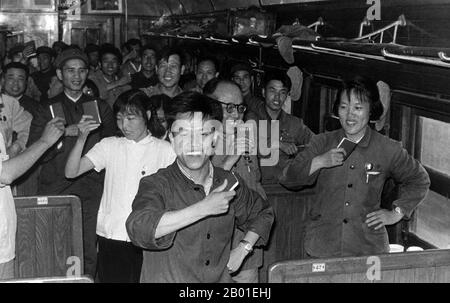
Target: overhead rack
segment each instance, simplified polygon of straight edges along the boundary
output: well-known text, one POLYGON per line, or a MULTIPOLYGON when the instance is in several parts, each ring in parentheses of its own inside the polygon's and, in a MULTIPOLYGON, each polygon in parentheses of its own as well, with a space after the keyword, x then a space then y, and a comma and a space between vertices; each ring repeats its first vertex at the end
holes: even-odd
MULTIPOLYGON (((445 68, 450 68, 450 48, 423 47, 405 46, 396 43, 398 31, 398 27, 403 27, 409 24, 404 15, 401 15, 397 20, 386 26, 367 34, 363 34, 363 28, 371 24, 367 19, 363 20, 360 26, 359 37, 352 39, 332 39, 322 38, 315 41, 310 41, 293 39, 292 44, 294 51, 316 53, 345 57, 358 60, 378 60, 395 64, 403 62, 409 62, 417 64, 422 64, 445 68), (389 31, 393 31, 391 42, 384 42, 386 35, 389 31), (379 42, 375 42, 376 38, 379 38, 379 42)), ((230 36, 218 35, 214 33, 187 33, 180 35, 171 33, 179 29, 179 28, 163 33, 157 33, 150 31, 143 34, 145 35, 169 38, 184 39, 209 42, 227 45, 246 45, 264 48, 273 48, 277 49, 277 43, 276 38, 270 37, 263 35, 239 36, 230 36)), ((321 17, 315 22, 307 26, 314 29, 317 32, 319 26, 323 26, 324 22, 321 17)))

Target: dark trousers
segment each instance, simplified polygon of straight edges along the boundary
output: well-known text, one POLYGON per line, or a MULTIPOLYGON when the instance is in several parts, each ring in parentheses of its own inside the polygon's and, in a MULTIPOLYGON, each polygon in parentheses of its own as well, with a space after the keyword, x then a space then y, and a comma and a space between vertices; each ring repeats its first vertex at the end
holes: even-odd
POLYGON ((135 246, 131 242, 120 241, 108 239, 98 236, 98 247, 97 266, 98 278, 101 283, 139 283, 143 258, 143 254, 142 249, 135 246))

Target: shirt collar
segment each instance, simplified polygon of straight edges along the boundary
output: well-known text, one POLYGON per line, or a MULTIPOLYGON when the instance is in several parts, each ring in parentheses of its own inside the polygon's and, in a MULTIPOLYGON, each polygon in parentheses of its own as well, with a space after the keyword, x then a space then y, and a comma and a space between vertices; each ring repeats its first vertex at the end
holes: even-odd
POLYGON ((139 65, 139 67, 135 67, 137 66, 131 61, 129 61, 129 62, 131 66, 135 71, 136 72, 140 72, 142 68, 142 64, 139 65))
MULTIPOLYGON (((183 91, 180 86, 177 85, 176 89, 175 90, 175 96, 183 92, 183 91)), ((159 91, 159 93, 163 93, 163 87, 161 83, 158 83, 157 86, 156 86, 159 91)))
MULTIPOLYGON (((364 135, 357 145, 357 146, 362 147, 368 147, 372 134, 373 131, 370 126, 367 126, 367 127, 366 131, 364 135)), ((341 128, 340 130, 339 128, 340 136, 341 138, 345 137, 345 132, 343 128, 341 128)))
MULTIPOLYGON (((286 114, 281 108, 279 115, 278 113, 278 115, 275 120, 279 121, 283 120, 286 114)), ((268 113, 265 103, 264 105, 264 111, 268 119, 269 120, 273 120, 269 113, 268 113)))
POLYGON ((105 82, 108 84, 112 83, 113 81, 117 81, 118 77, 117 75, 114 76, 114 80, 108 80, 103 73, 102 71, 102 76, 105 82))
MULTIPOLYGON (((209 159, 209 174, 206 180, 206 183, 207 185, 205 189, 206 194, 208 194, 210 189, 211 188, 213 184, 214 168, 214 167, 209 159)), ((197 184, 189 173, 182 167, 177 158, 176 162, 179 169, 182 174, 191 181, 195 184, 197 184)))
POLYGON ((64 91, 65 96, 70 100, 75 103, 79 101, 83 95, 84 94, 79 94, 81 95, 77 98, 73 98, 71 97, 64 91))
POLYGON ((127 143, 132 144, 140 145, 144 145, 153 141, 153 137, 149 131, 148 135, 138 142, 133 141, 135 140, 130 140, 125 137, 124 137, 127 142, 127 143))
POLYGON ((363 147, 368 147, 372 134, 373 131, 369 125, 368 125, 366 129, 366 131, 363 137, 358 144, 358 146, 363 147))

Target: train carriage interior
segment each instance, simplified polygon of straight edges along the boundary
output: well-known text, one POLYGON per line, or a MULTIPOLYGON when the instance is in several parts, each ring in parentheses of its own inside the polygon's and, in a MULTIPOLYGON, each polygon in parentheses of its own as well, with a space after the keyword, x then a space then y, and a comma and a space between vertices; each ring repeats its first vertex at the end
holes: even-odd
MULTIPOLYGON (((272 73, 289 74, 293 86, 282 110, 300 119, 313 133, 320 134, 336 131, 342 127, 334 110, 334 105, 347 80, 359 75, 368 77, 377 83, 383 109, 382 119, 373 122, 373 129, 384 136, 399 142, 411 157, 421 163, 430 179, 428 194, 408 217, 386 227, 391 253, 376 254, 381 262, 381 276, 371 279, 367 274, 367 256, 362 255, 310 258, 304 239, 309 229, 309 218, 318 194, 313 186, 291 189, 275 181, 262 184, 275 217, 258 272, 260 282, 288 283, 339 282, 450 282, 450 84, 450 0, 133 0, 0 0, 0 53, 2 60, 18 45, 31 46, 33 52, 43 46, 52 47, 57 40, 84 49, 89 45, 111 44, 120 50, 129 39, 139 39, 143 45, 152 44, 159 50, 169 47, 185 50, 185 64, 196 65, 201 58, 214 57, 222 79, 232 79, 231 66, 241 63, 251 67, 252 94, 262 99, 266 96, 264 77, 272 73), (400 246, 402 252, 392 252, 400 246)), ((84 271, 82 202, 79 197, 68 194, 38 195, 39 172, 35 169, 24 183, 23 178, 11 185, 17 216, 17 227, 13 282, 99 282, 84 271)), ((382 209, 392 209, 403 188, 392 178, 387 178, 378 198, 382 209)), ((32 57, 27 64, 39 70, 38 58, 32 57)))

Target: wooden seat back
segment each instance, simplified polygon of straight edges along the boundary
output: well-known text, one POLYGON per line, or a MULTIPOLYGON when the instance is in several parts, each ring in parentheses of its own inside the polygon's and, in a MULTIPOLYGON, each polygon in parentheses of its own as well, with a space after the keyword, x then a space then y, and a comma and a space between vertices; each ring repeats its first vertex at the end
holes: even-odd
POLYGON ((82 216, 80 199, 74 196, 51 196, 47 197, 15 197, 17 217, 16 252, 15 265, 15 278, 56 277, 65 277, 69 270, 80 275, 83 274, 82 216), (80 267, 74 271, 74 266, 80 267))
POLYGON ((413 283, 425 283, 450 282, 450 250, 436 250, 438 249, 415 252, 396 253, 374 256, 352 257, 328 259, 319 259, 297 260, 281 262, 276 263, 270 266, 267 280, 271 283, 313 283, 317 282, 334 283, 362 283, 373 282, 396 283, 406 282, 413 283))

